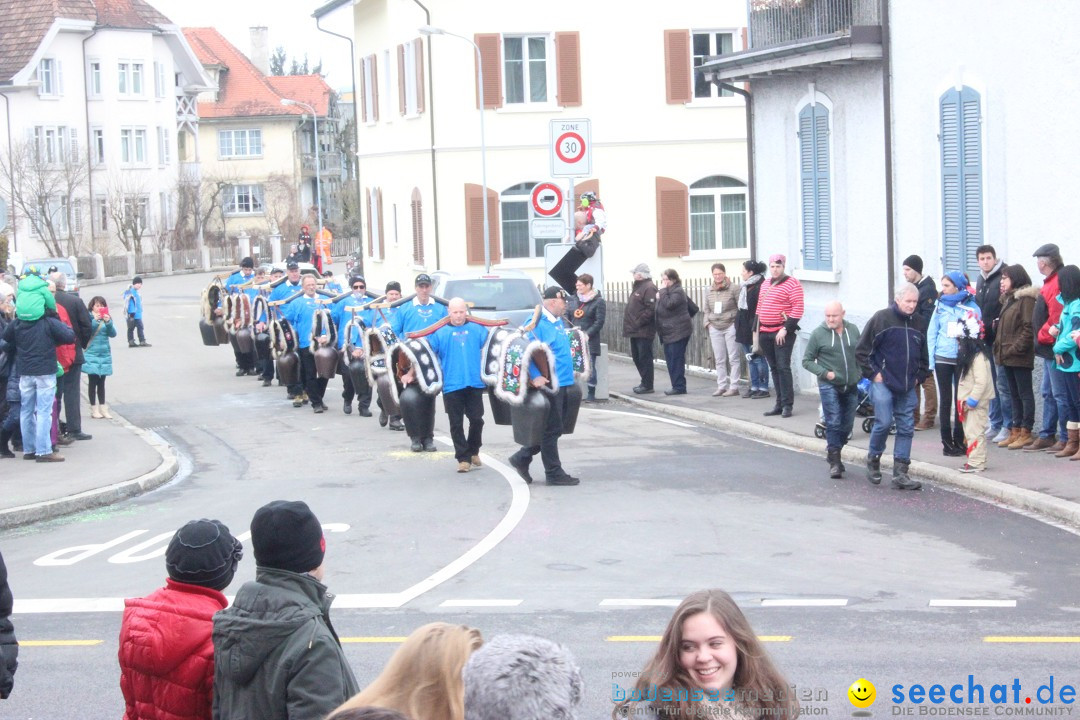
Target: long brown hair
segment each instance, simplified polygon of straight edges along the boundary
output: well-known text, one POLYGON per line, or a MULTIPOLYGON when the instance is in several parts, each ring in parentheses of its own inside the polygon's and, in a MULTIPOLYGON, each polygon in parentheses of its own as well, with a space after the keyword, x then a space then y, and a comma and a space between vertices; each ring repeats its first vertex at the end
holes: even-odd
POLYGON ((380 675, 363 690, 340 706, 330 717, 334 718, 339 711, 366 706, 376 706, 396 710, 410 717, 428 720, 464 720, 464 691, 462 672, 465 664, 472 653, 482 645, 482 638, 479 630, 465 626, 437 622, 422 626, 414 631, 395 652, 380 675))
MULTIPOLYGON (((773 664, 766 651, 741 610, 728 593, 719 589, 697 591, 686 597, 675 611, 666 628, 654 655, 642 671, 635 685, 638 698, 668 688, 675 699, 666 701, 658 699, 650 701, 661 717, 682 718, 696 718, 698 703, 689 699, 690 693, 698 688, 679 661, 683 627, 686 619, 701 613, 709 613, 736 643, 737 665, 733 679, 734 704, 754 717, 784 718, 790 720, 799 716, 799 706, 793 690, 773 664)), ((612 717, 617 720, 630 717, 634 700, 627 698, 614 707, 612 717)))

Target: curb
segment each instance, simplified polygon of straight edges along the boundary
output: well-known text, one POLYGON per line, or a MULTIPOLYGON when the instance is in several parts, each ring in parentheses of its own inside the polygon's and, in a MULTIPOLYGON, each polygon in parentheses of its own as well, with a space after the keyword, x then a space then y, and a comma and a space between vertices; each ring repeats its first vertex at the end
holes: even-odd
MULTIPOLYGON (((911 461, 910 473, 943 485, 948 485, 1015 508, 1036 512, 1080 529, 1080 504, 992 479, 973 475, 968 475, 924 461, 911 461)), ((824 441, 747 421, 718 415, 710 412, 644 400, 618 392, 610 392, 611 397, 652 412, 690 421, 716 429, 792 449, 812 453, 824 459, 826 445, 824 441)), ((866 464, 868 450, 846 445, 843 451, 843 459, 852 463, 866 464)), ((881 462, 883 468, 892 468, 891 458, 883 455, 881 462)))
POLYGON ((113 410, 114 417, 123 427, 139 436, 162 456, 158 467, 133 479, 59 498, 6 509, 0 511, 0 530, 52 519, 87 510, 106 506, 141 495, 165 484, 175 477, 179 469, 179 458, 172 446, 150 432, 133 425, 113 410))

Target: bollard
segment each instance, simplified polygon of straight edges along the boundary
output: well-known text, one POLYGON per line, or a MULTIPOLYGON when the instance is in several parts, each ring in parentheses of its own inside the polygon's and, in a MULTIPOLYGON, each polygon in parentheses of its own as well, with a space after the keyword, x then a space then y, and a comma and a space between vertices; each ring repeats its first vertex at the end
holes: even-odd
POLYGON ((600 343, 600 353, 596 359, 596 389, 595 396, 597 400, 605 401, 609 399, 608 368, 609 359, 608 356, 608 347, 606 343, 600 343))

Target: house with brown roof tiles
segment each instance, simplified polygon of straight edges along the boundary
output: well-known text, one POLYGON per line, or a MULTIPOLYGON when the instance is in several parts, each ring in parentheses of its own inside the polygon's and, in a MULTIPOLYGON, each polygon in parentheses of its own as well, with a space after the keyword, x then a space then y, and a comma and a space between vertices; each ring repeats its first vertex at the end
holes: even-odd
POLYGON ((222 211, 206 223, 206 237, 220 239, 223 227, 230 240, 243 232, 252 238, 254 252, 268 258, 273 255, 266 240, 279 232, 288 246, 306 224, 314 237, 319 227, 318 188, 322 195, 322 222, 336 234, 341 214, 337 199, 347 167, 337 144, 339 117, 333 92, 320 75, 278 76, 270 75, 264 28, 252 28, 253 61, 213 28, 184 28, 184 34, 215 86, 199 96, 201 164, 205 183, 218 194, 212 199, 222 211), (315 112, 318 128, 319 169, 316 173, 315 112))
POLYGON ((0 16, 0 138, 0 194, 12 212, 8 232, 11 248, 26 257, 126 250, 138 252, 175 247, 181 165, 178 150, 186 133, 193 140, 197 123, 193 99, 211 84, 179 28, 144 0, 24 0, 10 4, 0 16))

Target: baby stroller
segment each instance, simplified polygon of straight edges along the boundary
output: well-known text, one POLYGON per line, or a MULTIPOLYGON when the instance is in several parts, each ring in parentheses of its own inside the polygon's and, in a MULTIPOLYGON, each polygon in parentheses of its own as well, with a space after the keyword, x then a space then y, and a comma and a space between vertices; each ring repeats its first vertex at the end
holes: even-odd
MULTIPOLYGON (((871 381, 867 378, 862 378, 857 385, 857 397, 856 416, 864 418, 861 423, 864 433, 871 433, 874 423, 874 409, 870 397, 871 381)), ((826 435, 826 427, 824 422, 823 411, 819 404, 819 419, 815 426, 814 435, 820 439, 824 439, 826 435)), ((889 433, 896 434, 895 422, 890 428, 889 433)))

